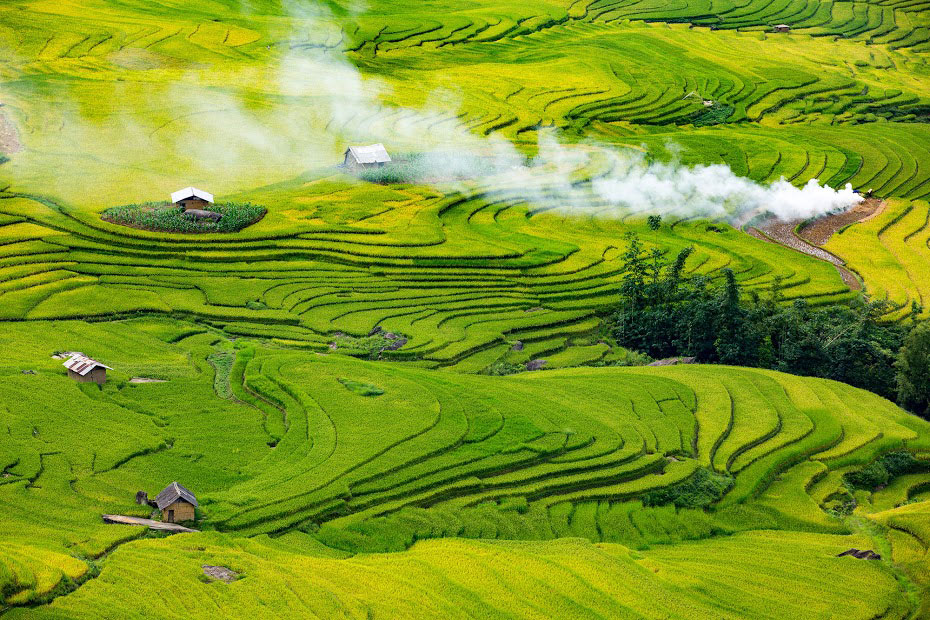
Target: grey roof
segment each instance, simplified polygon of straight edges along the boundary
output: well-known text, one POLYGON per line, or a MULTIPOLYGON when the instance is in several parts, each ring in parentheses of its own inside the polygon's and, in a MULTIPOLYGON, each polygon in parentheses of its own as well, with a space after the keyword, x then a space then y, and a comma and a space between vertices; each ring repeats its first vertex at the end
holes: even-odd
POLYGON ((179 500, 185 501, 196 507, 198 504, 196 498, 192 492, 175 481, 169 485, 156 496, 155 501, 158 509, 163 509, 179 500))
POLYGON ((102 367, 107 369, 111 369, 110 367, 105 365, 82 354, 76 353, 63 363, 65 367, 81 376, 84 376, 96 367, 102 367))
POLYGON ((357 163, 384 163, 391 162, 391 159, 382 143, 365 146, 349 146, 346 153, 351 154, 357 163))
POLYGON ((172 193, 171 198, 172 203, 176 203, 182 200, 193 197, 199 198, 209 203, 214 203, 214 197, 211 193, 192 187, 188 187, 172 193))

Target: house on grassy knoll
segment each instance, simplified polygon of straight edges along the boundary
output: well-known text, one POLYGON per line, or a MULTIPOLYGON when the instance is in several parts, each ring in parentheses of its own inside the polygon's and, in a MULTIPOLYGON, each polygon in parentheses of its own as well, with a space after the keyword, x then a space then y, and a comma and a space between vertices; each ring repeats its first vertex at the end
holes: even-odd
POLYGON ((162 521, 173 523, 195 520, 195 509, 198 505, 197 500, 193 493, 175 481, 170 484, 155 497, 155 505, 162 513, 162 521))
POLYGON ((95 382, 101 385, 105 383, 106 379, 106 370, 111 368, 82 354, 74 354, 62 364, 68 369, 68 376, 77 381, 82 382, 95 382))
POLYGON ((381 167, 392 161, 382 143, 365 146, 351 146, 347 148, 344 154, 344 166, 348 168, 353 169, 376 167, 381 167))
POLYGON ((774 25, 774 31, 776 32, 785 33, 790 32, 790 26, 785 24, 774 25))
POLYGON ((188 187, 171 193, 171 202, 187 211, 192 209, 203 210, 210 205, 214 203, 214 196, 208 192, 192 187, 188 187))

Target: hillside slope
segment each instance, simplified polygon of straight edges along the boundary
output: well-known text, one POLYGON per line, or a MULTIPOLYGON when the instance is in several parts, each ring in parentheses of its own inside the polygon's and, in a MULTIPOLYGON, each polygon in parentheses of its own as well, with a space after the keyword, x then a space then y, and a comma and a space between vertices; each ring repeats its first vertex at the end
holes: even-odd
MULTIPOLYGON (((418 553, 445 558, 441 542, 405 550, 418 539, 455 537, 525 541, 577 536, 601 544, 621 571, 639 571, 668 552, 631 556, 628 550, 698 539, 715 555, 723 534, 777 529, 786 537, 747 537, 773 552, 758 560, 774 571, 782 553, 810 558, 810 570, 794 576, 815 583, 834 566, 849 567, 851 580, 869 578, 889 599, 868 598, 866 618, 888 603, 891 617, 905 613, 911 603, 891 604, 897 584, 890 564, 832 558, 844 548, 870 546, 866 530, 823 509, 844 493, 841 474, 863 468, 888 451, 930 451, 930 426, 880 398, 841 384, 765 371, 720 367, 570 369, 504 377, 481 377, 245 343, 234 346, 218 332, 179 322, 136 319, 95 325, 78 322, 32 323, 4 328, 13 355, 2 366, 6 426, 3 477, 0 481, 0 543, 18 550, 4 562, 8 604, 42 600, 66 574, 70 580, 90 576, 72 556, 88 563, 110 550, 101 575, 61 600, 65 610, 76 600, 87 613, 136 581, 124 582, 125 565, 179 563, 169 586, 148 575, 153 589, 210 588, 193 581, 201 564, 213 564, 195 535, 180 535, 164 543, 120 542, 140 535, 134 528, 102 524, 100 514, 149 514, 132 501, 139 488, 152 494, 174 479, 197 491, 205 526, 226 532, 226 537, 208 538, 219 562, 271 578, 267 562, 309 562, 306 571, 330 571, 312 559, 275 554, 404 552, 395 559, 372 557, 371 562, 420 562, 418 553), (97 341, 89 353, 108 360, 117 369, 103 390, 66 379, 50 352, 97 341), (127 383, 129 376, 161 377, 164 383, 127 383), (256 547, 241 536, 273 535, 256 547)), ((912 475, 893 497, 873 500, 876 508, 904 503, 930 481, 930 473, 912 475)), ((500 546, 513 562, 536 562, 536 554, 562 556, 558 546, 500 546)), ((373 570, 366 561, 333 560, 346 572, 373 570)), ((362 592, 344 592, 346 606, 375 604, 362 592)), ((561 561, 597 562, 597 548, 581 545, 589 560, 578 560, 572 550, 561 561)), ((454 553, 484 553, 491 548, 455 542, 454 553)), ((863 518, 873 509, 868 494, 858 498, 863 518)), ((649 588, 692 587, 670 578, 649 588)), ((672 554, 668 571, 682 571, 683 556, 672 554)), ((696 614, 710 616, 719 598, 712 597, 696 614)), ((588 596, 566 583, 566 596, 588 596)), ((292 587, 309 577, 299 569, 292 587)))

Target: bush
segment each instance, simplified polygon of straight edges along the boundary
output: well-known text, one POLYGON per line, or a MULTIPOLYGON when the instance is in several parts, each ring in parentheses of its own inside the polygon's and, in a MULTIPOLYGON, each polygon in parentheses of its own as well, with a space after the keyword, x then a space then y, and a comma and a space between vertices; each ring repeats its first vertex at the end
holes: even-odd
POLYGON ((113 207, 105 210, 101 216, 106 221, 117 224, 150 231, 192 233, 219 233, 236 232, 260 220, 268 211, 263 207, 247 203, 218 203, 211 206, 210 210, 224 216, 217 222, 206 220, 197 220, 185 216, 182 208, 166 202, 149 202, 113 207))
POLYGON ((889 473, 880 460, 872 463, 863 469, 856 472, 851 472, 844 475, 844 479, 847 484, 853 488, 871 490, 883 485, 887 484, 890 478, 889 473))
POLYGON ((384 394, 384 390, 376 386, 340 377, 339 382, 351 392, 361 396, 379 396, 384 394))
POLYGON ((886 484, 891 480, 901 475, 924 472, 930 470, 930 464, 919 460, 907 451, 899 451, 886 454, 863 469, 855 472, 851 472, 844 475, 844 481, 850 488, 857 489, 873 490, 886 484))
POLYGON ((648 492, 642 497, 643 506, 654 506, 672 504, 679 508, 700 508, 713 503, 720 499, 733 486, 733 478, 728 475, 715 473, 705 468, 698 468, 691 477, 677 484, 648 492))

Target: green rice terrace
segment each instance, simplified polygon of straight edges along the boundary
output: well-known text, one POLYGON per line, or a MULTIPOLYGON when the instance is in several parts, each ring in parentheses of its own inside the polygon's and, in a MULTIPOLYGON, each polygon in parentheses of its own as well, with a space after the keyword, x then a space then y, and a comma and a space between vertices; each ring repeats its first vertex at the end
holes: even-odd
POLYGON ((917 0, 492 1, 450 2, 271 0, 10 0, 0 5, 0 593, 1 618, 883 618, 930 618, 930 194, 930 4, 917 0), (767 327, 764 335, 707 317, 720 333, 699 351, 694 333, 673 334, 681 358, 656 360, 624 341, 619 318, 632 307, 666 323, 647 294, 673 282, 707 292, 706 307, 767 327), (782 360, 805 358, 800 329, 823 329, 824 316, 859 317, 818 339, 838 367, 874 357, 898 392, 877 394, 782 360), (750 365, 733 352, 753 337, 760 343, 750 365))

